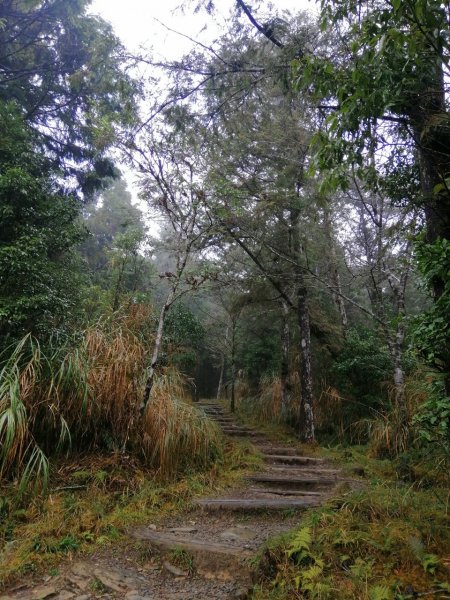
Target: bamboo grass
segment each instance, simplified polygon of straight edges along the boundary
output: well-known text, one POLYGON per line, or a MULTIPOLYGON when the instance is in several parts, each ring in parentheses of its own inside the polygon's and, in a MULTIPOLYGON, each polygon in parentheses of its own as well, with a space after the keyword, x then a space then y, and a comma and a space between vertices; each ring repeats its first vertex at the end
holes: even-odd
POLYGON ((19 495, 27 491, 47 488, 50 470, 49 457, 62 451, 83 451, 100 448, 130 451, 143 459, 163 477, 173 477, 182 469, 203 467, 220 452, 221 438, 215 426, 200 412, 187 402, 184 378, 170 367, 158 374, 146 414, 141 418, 139 411, 143 390, 148 350, 151 346, 148 331, 149 311, 140 308, 114 319, 104 319, 73 340, 43 350, 36 340, 26 335, 0 364, 0 479, 19 479, 19 495))

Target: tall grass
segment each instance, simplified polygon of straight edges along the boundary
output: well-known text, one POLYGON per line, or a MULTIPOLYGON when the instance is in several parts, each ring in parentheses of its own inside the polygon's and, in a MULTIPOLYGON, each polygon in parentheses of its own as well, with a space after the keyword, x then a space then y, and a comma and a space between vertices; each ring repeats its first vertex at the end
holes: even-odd
POLYGON ((299 394, 299 384, 297 375, 292 375, 290 383, 290 401, 288 406, 283 407, 282 392, 282 385, 280 377, 274 375, 266 374, 261 377, 256 394, 250 395, 248 386, 243 382, 239 382, 236 395, 238 409, 250 417, 256 422, 267 424, 273 423, 278 424, 285 423, 294 424, 298 418, 299 394))
POLYGON ((187 401, 187 389, 184 381, 176 370, 169 368, 157 379, 153 387, 150 408, 146 413, 143 425, 143 448, 145 456, 153 465, 157 466, 161 475, 167 477, 186 467, 201 467, 220 454, 221 439, 218 427, 201 412, 187 401))
POLYGON ((403 417, 395 403, 395 389, 393 384, 387 382, 383 385, 386 395, 384 402, 380 402, 380 406, 375 408, 353 398, 347 398, 340 394, 338 390, 330 386, 324 385, 316 406, 316 421, 317 429, 323 434, 331 435, 334 441, 355 444, 368 444, 371 454, 375 457, 396 457, 416 444, 418 436, 418 429, 414 421, 414 417, 423 403, 427 400, 429 392, 424 384, 424 374, 419 370, 408 375, 405 384, 405 399, 407 411, 407 421, 406 428, 409 434, 405 436, 405 425, 403 417))
POLYGON ((187 404, 182 377, 171 370, 165 370, 156 381, 146 415, 142 418, 139 413, 149 349, 152 345, 148 333, 149 311, 141 307, 132 307, 131 312, 121 316, 101 321, 73 340, 60 344, 51 343, 44 352, 37 341, 27 336, 2 360, 0 374, 0 478, 19 478, 21 493, 35 482, 46 487, 49 475, 49 457, 63 450, 74 451, 101 448, 132 451, 165 476, 169 476, 188 466, 202 466, 219 450, 220 440, 216 429, 203 414, 187 404))

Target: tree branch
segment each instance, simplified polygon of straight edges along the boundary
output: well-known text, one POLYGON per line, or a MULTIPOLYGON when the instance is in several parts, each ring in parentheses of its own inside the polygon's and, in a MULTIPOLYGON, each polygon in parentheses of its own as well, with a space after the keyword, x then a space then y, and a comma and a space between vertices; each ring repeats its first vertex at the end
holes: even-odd
POLYGON ((243 0, 236 0, 238 5, 243 11, 246 15, 254 27, 275 45, 280 48, 284 48, 284 44, 277 39, 274 34, 272 29, 263 25, 259 24, 253 16, 250 10, 243 0))

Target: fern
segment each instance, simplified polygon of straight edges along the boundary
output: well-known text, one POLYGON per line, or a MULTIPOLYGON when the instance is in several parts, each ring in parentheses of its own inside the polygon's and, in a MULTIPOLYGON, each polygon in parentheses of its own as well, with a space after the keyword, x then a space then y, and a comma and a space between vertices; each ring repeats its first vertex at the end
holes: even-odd
POLYGON ((392 600, 392 595, 388 587, 383 585, 377 585, 369 590, 369 596, 370 600, 392 600))
POLYGON ((307 527, 304 527, 297 532, 291 540, 286 551, 287 556, 290 558, 294 555, 300 560, 305 557, 309 556, 310 550, 310 546, 312 539, 311 528, 307 527))

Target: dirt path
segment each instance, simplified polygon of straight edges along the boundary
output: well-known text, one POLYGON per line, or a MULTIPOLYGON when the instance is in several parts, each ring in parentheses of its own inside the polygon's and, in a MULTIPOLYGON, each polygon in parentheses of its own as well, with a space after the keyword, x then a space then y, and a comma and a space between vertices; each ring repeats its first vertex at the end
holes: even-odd
POLYGON ((200 404, 207 414, 218 422, 226 435, 249 439, 263 455, 266 466, 262 472, 247 477, 247 485, 219 497, 200 499, 194 511, 166 521, 158 526, 151 524, 130 531, 130 537, 136 541, 125 550, 119 546, 115 549, 97 553, 85 560, 77 560, 62 567, 59 575, 44 579, 34 587, 16 587, 0 599, 31 600, 47 599, 68 600, 89 600, 97 598, 108 598, 120 600, 197 600, 201 598, 209 600, 229 600, 246 598, 252 586, 251 558, 262 544, 270 537, 289 530, 299 522, 298 510, 320 505, 341 479, 338 471, 327 466, 322 459, 298 455, 295 450, 285 445, 275 444, 256 431, 240 426, 217 404, 204 401, 200 404))

